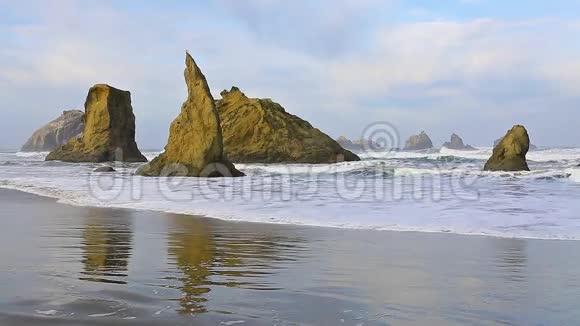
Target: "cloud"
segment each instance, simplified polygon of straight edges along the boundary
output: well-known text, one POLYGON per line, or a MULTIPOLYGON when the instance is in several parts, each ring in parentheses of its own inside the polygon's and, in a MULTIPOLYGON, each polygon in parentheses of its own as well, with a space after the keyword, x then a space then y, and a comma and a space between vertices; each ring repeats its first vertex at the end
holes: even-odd
POLYGON ((520 65, 530 66, 533 59, 528 51, 533 50, 526 40, 516 38, 517 26, 493 20, 476 20, 469 22, 425 22, 405 24, 386 28, 377 33, 376 40, 377 47, 368 53, 335 62, 332 71, 333 77, 340 89, 350 89, 362 96, 371 96, 378 93, 387 94, 397 90, 400 86, 417 85, 426 85, 452 81, 462 81, 465 87, 474 82, 496 78, 519 78, 528 71, 520 65))
POLYGON ((246 1, 222 0, 221 2, 225 9, 231 16, 240 21, 251 33, 255 34, 260 41, 318 56, 329 57, 339 56, 347 52, 354 51, 364 43, 365 29, 372 23, 373 19, 388 9, 391 1, 371 0, 350 0, 334 1, 330 0, 316 1, 253 0, 246 1))

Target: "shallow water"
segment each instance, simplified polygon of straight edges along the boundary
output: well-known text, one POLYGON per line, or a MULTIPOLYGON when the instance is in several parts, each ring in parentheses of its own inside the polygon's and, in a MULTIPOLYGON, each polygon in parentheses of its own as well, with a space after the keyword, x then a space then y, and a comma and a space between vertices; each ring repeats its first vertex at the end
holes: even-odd
MULTIPOLYGON (((139 164, 113 164, 120 173, 106 174, 92 172, 99 164, 73 164, 58 162, 43 162, 46 153, 0 153, 0 187, 15 189, 56 198, 64 203, 87 206, 147 209, 156 211, 208 216, 225 220, 333 227, 351 229, 439 232, 506 237, 554 239, 580 239, 580 169, 580 149, 546 149, 530 152, 528 156, 531 172, 506 173, 502 172, 483 172, 482 167, 492 151, 488 148, 475 151, 458 151, 439 149, 423 152, 373 152, 362 154, 363 161, 321 165, 240 164, 236 166, 249 176, 242 178, 211 179, 199 178, 145 178, 132 175, 139 164)), ((150 159, 158 153, 145 153, 150 159)))
POLYGON ((79 207, 57 204, 54 200, 14 191, 0 190, 0 324, 84 324, 269 325, 474 325, 506 324, 521 325, 571 325, 580 323, 580 241, 567 241, 512 239, 462 235, 337 229, 221 221, 184 215, 121 209, 79 207))

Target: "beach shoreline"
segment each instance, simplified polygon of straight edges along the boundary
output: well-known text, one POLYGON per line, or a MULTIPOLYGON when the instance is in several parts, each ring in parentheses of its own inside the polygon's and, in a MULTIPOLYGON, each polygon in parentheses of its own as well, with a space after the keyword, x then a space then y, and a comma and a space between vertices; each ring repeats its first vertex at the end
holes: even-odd
POLYGON ((59 204, 80 207, 85 207, 128 210, 148 212, 154 212, 164 214, 174 214, 188 216, 196 218, 202 218, 232 223, 273 225, 312 228, 332 229, 354 231, 385 232, 410 233, 429 234, 441 234, 453 236, 481 237, 485 238, 514 239, 550 241, 580 241, 580 238, 562 238, 522 236, 511 236, 496 234, 466 233, 451 231, 394 229, 376 228, 357 228, 326 225, 321 225, 301 224, 279 221, 249 221, 243 220, 222 218, 205 215, 185 213, 151 208, 143 208, 131 207, 131 208, 112 206, 102 206, 64 202, 63 199, 32 188, 24 189, 3 184, 0 184, 0 190, 6 190, 24 193, 52 200, 59 204))

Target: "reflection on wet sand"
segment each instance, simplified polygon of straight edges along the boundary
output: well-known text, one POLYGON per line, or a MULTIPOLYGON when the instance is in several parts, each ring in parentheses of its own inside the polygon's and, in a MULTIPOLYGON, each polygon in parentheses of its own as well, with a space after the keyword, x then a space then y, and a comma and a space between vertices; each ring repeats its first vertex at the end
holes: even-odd
POLYGON ((496 266, 503 271, 500 272, 508 280, 514 282, 520 282, 525 281, 527 261, 526 242, 519 239, 500 239, 494 243, 498 252, 496 260, 496 266))
POLYGON ((85 224, 83 232, 83 240, 82 244, 83 252, 83 274, 87 276, 79 279, 90 281, 123 284, 127 284, 124 279, 127 275, 128 262, 131 254, 132 246, 132 228, 131 214, 124 212, 120 213, 98 209, 87 209, 88 214, 85 219, 85 224))
POLYGON ((297 255, 302 248, 300 244, 303 240, 251 232, 229 233, 219 229, 219 224, 207 220, 174 216, 170 218, 170 229, 168 233, 168 251, 181 275, 173 278, 181 284, 177 286, 182 293, 179 312, 186 313, 200 313, 207 312, 208 295, 212 288, 218 287, 241 288, 259 290, 273 290, 278 289, 268 282, 268 276, 274 274, 281 264, 295 261, 297 255))

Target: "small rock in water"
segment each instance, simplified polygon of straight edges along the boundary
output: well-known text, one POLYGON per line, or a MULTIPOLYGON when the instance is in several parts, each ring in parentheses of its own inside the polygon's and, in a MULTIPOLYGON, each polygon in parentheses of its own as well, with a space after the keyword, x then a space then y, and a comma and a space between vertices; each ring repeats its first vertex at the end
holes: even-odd
POLYGON ((103 167, 100 167, 94 170, 93 172, 116 172, 116 170, 114 168, 107 166, 103 167))
POLYGON ((530 141, 528 133, 524 126, 517 125, 507 132, 507 133, 495 147, 491 156, 484 166, 484 171, 530 171, 526 159, 526 155, 529 149, 530 141))

